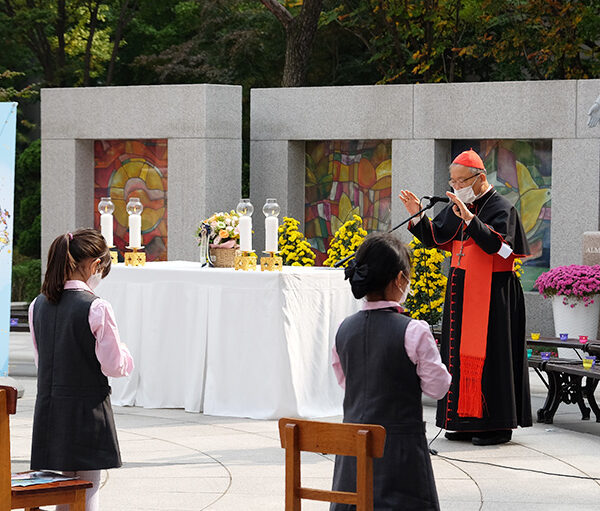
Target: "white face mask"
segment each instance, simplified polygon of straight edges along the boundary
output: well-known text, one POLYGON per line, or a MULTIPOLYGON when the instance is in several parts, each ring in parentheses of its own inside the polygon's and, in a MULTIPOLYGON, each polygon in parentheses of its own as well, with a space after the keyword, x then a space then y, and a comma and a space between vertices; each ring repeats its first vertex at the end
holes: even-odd
MULTIPOLYGON (((473 184, 467 187, 459 189, 454 189, 454 194, 465 204, 472 204, 477 197, 473 190, 473 184)), ((476 182, 479 177, 479 174, 475 180, 476 182)))
POLYGON ((403 304, 406 300, 411 291, 410 280, 409 280, 403 275, 404 279, 408 281, 402 293, 402 295, 398 303, 403 304))
POLYGON ((88 279, 86 283, 91 290, 94 290, 102 280, 102 274, 103 273, 99 272, 93 275, 88 279))

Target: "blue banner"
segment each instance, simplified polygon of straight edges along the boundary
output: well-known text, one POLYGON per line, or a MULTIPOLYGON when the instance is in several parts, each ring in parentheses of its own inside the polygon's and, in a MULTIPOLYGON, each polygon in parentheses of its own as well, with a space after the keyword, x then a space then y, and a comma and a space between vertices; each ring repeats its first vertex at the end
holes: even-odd
POLYGON ((13 232, 14 178, 17 103, 0 103, 0 376, 7 376, 8 372, 10 318, 12 254, 13 232))

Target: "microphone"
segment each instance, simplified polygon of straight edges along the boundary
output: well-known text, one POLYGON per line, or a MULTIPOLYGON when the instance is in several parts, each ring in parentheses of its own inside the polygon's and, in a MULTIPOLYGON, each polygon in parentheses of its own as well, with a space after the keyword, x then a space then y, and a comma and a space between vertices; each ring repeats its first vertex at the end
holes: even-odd
POLYGON ((447 203, 451 201, 448 197, 432 196, 425 196, 422 198, 429 200, 431 204, 434 204, 439 202, 443 202, 447 203))

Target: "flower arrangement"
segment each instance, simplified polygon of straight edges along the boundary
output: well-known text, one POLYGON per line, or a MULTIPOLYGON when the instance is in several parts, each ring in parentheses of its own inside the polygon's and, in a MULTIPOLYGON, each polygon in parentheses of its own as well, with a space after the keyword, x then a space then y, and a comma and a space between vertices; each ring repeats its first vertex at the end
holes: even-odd
POLYGON ((289 217, 283 217, 283 223, 278 227, 279 239, 279 246, 280 254, 283 259, 283 264, 289 266, 314 266, 315 259, 315 255, 310 246, 309 242, 305 239, 304 234, 298 230, 299 222, 293 218, 289 217))
POLYGON ((518 278, 520 279, 523 275, 523 271, 522 267, 523 263, 522 259, 518 258, 515 258, 514 261, 513 270, 517 277, 518 278))
POLYGON ((221 212, 215 213, 201 224, 197 230, 198 241, 199 245, 203 229, 207 229, 209 243, 211 247, 226 248, 238 248, 239 232, 238 226, 239 220, 239 215, 233 210, 229 212, 221 212))
POLYGON ((413 256, 411 272, 411 287, 413 294, 409 295, 404 306, 413 318, 427 321, 431 325, 438 323, 442 316, 447 277, 442 273, 441 264, 450 253, 433 248, 428 250, 418 239, 414 238, 408 245, 413 251, 413 256))
POLYGON ((535 281, 535 286, 542 295, 546 298, 552 296, 563 296, 563 304, 575 307, 577 302, 582 302, 586 307, 594 302, 594 296, 600 293, 600 265, 589 266, 579 265, 569 265, 553 268, 546 272, 541 274, 535 281))
MULTIPOLYGON (((324 266, 334 266, 337 262, 354 253, 362 243, 364 239, 367 235, 367 231, 362 228, 363 222, 361 217, 354 214, 352 219, 344 223, 335 234, 333 239, 327 252, 328 257, 323 263, 324 266)), ((346 261, 342 266, 347 266, 350 261, 346 261)))

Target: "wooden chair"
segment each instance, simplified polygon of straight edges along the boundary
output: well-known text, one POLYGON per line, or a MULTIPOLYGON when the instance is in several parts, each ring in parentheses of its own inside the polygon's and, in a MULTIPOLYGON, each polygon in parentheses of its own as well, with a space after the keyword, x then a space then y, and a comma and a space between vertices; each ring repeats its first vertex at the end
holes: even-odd
POLYGON ((383 456, 386 435, 385 428, 379 425, 329 423, 287 418, 282 418, 279 422, 279 429, 281 444, 286 453, 285 511, 301 511, 301 499, 322 501, 356 505, 357 511, 373 511, 373 458, 379 458, 383 456), (351 456, 357 457, 357 493, 321 490, 301 487, 300 451, 351 456))
POLYGON ((91 482, 79 480, 64 481, 25 487, 11 487, 11 478, 10 435, 9 414, 16 414, 17 391, 14 387, 0 386, 0 510, 21 509, 32 511, 37 510, 39 506, 62 504, 69 504, 71 511, 85 511, 85 490, 93 486, 91 482))

